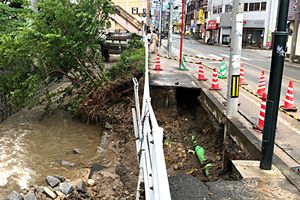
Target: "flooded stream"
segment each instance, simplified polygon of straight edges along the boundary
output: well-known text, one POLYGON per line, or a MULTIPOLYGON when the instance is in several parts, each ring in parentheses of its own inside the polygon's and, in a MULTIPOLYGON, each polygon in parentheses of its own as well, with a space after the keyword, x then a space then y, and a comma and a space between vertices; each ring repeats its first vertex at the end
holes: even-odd
POLYGON ((62 175, 69 179, 74 179, 80 175, 79 171, 90 164, 99 161, 103 155, 97 151, 101 139, 102 129, 96 126, 90 125, 74 120, 64 111, 58 111, 54 114, 45 118, 41 118, 43 113, 42 109, 35 109, 30 111, 25 110, 20 112, 6 120, 0 123, 0 199, 3 199, 7 193, 15 189, 22 189, 35 184, 45 184, 45 177, 48 175, 62 175), (62 166, 62 161, 67 161, 75 164, 75 167, 62 166), (81 154, 75 154, 72 149, 78 149, 81 154))

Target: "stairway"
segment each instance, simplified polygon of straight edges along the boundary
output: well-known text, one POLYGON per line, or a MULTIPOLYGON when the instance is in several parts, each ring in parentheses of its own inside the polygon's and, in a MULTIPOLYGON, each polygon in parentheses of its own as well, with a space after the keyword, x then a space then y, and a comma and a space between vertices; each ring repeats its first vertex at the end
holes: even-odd
POLYGON ((115 8, 115 13, 112 17, 112 18, 115 22, 119 24, 125 29, 131 33, 136 33, 134 34, 142 35, 141 29, 142 27, 142 23, 139 21, 137 19, 127 12, 120 6, 116 5, 115 8))

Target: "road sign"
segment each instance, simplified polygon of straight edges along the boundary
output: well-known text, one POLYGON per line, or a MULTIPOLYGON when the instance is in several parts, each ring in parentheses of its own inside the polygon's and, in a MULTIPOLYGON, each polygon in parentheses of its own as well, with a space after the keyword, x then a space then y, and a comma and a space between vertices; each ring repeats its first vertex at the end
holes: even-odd
POLYGON ((232 75, 231 83, 232 81, 231 88, 231 98, 238 98, 239 96, 239 85, 240 75, 232 75))
POLYGON ((132 13, 133 15, 137 15, 138 13, 138 7, 132 7, 132 13))

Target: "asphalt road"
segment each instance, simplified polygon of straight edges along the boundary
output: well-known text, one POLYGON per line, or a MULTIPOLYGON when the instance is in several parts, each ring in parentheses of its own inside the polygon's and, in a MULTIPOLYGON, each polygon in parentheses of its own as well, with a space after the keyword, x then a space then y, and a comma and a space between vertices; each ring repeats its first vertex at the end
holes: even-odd
MULTIPOLYGON (((268 83, 270 70, 272 50, 250 49, 242 49, 242 62, 244 62, 245 70, 245 78, 247 83, 256 91, 262 69, 265 69, 266 81, 266 90, 268 87, 268 83)), ((220 58, 224 57, 226 62, 227 68, 229 64, 230 48, 225 46, 209 45, 200 43, 199 41, 193 40, 184 39, 183 48, 183 53, 190 54, 200 56, 204 56, 214 58, 220 58)), ((286 93, 288 85, 290 80, 293 80, 294 84, 294 93, 295 103, 297 107, 300 107, 300 64, 291 64, 287 62, 285 64, 281 92, 281 100, 283 104, 286 93)), ((173 35, 173 56, 179 56, 179 35, 173 35)), ((199 60, 205 62, 211 66, 219 68, 220 62, 215 61, 211 61, 199 60)))

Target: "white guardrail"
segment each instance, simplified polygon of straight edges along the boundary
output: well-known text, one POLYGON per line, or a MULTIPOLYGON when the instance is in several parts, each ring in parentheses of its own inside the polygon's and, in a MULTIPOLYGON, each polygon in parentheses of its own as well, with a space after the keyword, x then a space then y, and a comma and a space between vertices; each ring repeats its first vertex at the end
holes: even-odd
POLYGON ((132 109, 134 132, 136 139, 136 144, 139 166, 139 176, 137 190, 136 199, 140 199, 141 196, 144 196, 146 200, 171 200, 168 178, 165 161, 163 147, 163 128, 159 127, 151 104, 151 100, 149 86, 148 56, 148 41, 145 39, 145 78, 143 99, 142 106, 142 112, 140 113, 139 93, 138 91, 139 85, 137 79, 133 78, 134 85, 135 105, 132 109))

